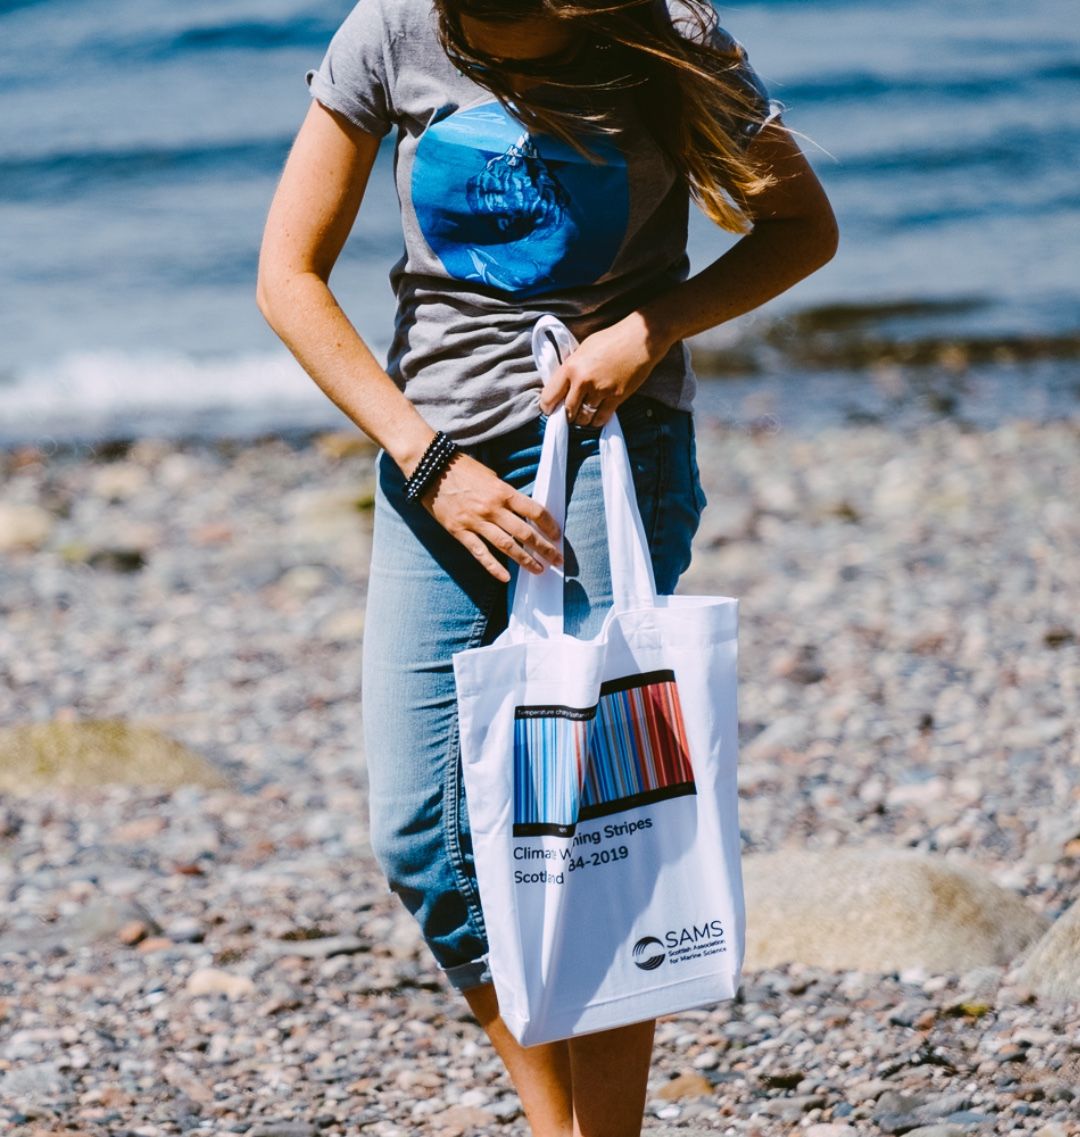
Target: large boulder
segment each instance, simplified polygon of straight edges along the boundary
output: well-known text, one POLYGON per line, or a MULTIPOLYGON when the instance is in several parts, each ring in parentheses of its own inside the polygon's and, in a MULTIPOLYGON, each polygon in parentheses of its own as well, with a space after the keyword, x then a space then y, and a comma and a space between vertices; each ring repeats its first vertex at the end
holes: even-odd
POLYGON ((743 865, 747 907, 746 969, 763 969, 791 961, 837 970, 886 972, 919 966, 932 973, 965 972, 978 966, 1008 965, 1045 932, 1049 922, 1015 894, 1002 887, 977 868, 915 851, 888 847, 857 847, 820 851, 795 850, 745 856, 743 865))
POLYGON ((161 786, 169 789, 186 784, 225 788, 230 782, 203 757, 155 729, 118 719, 103 720, 53 721, 14 726, 0 730, 0 792, 27 793, 50 787, 88 788, 108 783, 161 786))
POLYGON ((1073 903, 1052 925, 1016 968, 1016 978, 1040 996, 1071 1002, 1080 1002, 1080 903, 1073 903))

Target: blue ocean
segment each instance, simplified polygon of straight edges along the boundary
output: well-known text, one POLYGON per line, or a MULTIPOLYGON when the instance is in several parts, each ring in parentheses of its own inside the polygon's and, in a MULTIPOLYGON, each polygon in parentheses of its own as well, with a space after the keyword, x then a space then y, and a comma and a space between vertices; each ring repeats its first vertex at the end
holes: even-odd
MULTIPOLYGON (((1076 414, 1080 398, 1080 22, 1067 0, 961 3, 767 0, 719 7, 723 25, 744 43, 829 193, 841 225, 841 250, 827 266, 774 301, 693 341, 702 411, 730 421, 796 426, 856 419, 892 422, 951 414, 985 425, 1012 415, 1040 418, 1076 414)), ((0 0, 0 442, 93 439, 154 433, 175 436, 252 435, 348 425, 266 326, 254 303, 257 256, 265 215, 292 138, 308 107, 304 71, 316 65, 351 3, 302 0, 112 0, 0 0)), ((331 287, 377 354, 389 346, 394 306, 386 274, 402 248, 388 139, 331 287)), ((690 250, 695 271, 722 253, 734 240, 694 211, 690 250)))

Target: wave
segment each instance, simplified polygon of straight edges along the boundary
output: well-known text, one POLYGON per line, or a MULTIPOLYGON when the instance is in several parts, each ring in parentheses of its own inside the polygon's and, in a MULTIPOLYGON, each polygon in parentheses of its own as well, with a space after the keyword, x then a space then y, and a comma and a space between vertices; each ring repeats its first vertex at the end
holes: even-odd
POLYGON ((156 60, 169 60, 216 51, 245 51, 258 52, 277 49, 302 48, 324 51, 336 27, 335 23, 313 16, 268 20, 240 20, 215 24, 197 24, 163 35, 99 36, 85 42, 83 48, 111 61, 156 60))
POLYGON ((49 0, 0 0, 0 18, 26 8, 40 6, 51 1, 49 0))
MULTIPOLYGON (((0 445, 14 442, 129 437, 151 434, 167 437, 243 437, 348 427, 347 419, 285 350, 200 358, 169 352, 90 351, 68 354, 54 361, 0 377, 0 445)), ((702 336, 691 345, 694 369, 702 380, 732 378, 797 379, 800 375, 848 373, 861 384, 864 368, 890 364, 925 370, 927 375, 960 376, 969 365, 1070 362, 1080 357, 1080 330, 1055 334, 933 335, 892 336, 884 326, 891 321, 919 320, 938 315, 955 317, 980 309, 986 302, 977 297, 943 302, 914 300, 820 305, 771 321, 759 321, 744 332, 729 324, 719 336, 702 336)), ((1065 376, 1073 375, 1072 365, 1055 369, 1065 376)))
POLYGON ((167 435, 245 435, 290 426, 343 425, 343 416, 287 352, 268 352, 226 357, 194 358, 173 353, 127 353, 119 351, 74 352, 53 362, 6 376, 0 387, 0 442, 115 436, 119 432, 153 433, 167 435))
POLYGON ((932 171, 942 171, 954 177, 961 170, 964 177, 985 177, 992 173, 1013 177, 1030 176, 1033 154, 1052 155, 1074 149, 1080 141, 1080 131, 1063 126, 1060 122, 1049 122, 1026 129, 1022 134, 1014 130, 1002 130, 994 136, 962 142, 943 137, 939 144, 890 147, 876 152, 847 154, 830 167, 830 177, 847 177, 911 172, 922 174, 932 171))
POLYGON ((279 137, 216 142, 201 142, 168 146, 136 146, 108 149, 77 149, 54 151, 46 154, 0 160, 0 202, 32 201, 36 203, 61 198, 68 200, 73 192, 85 192, 88 188, 109 186, 121 182, 152 184, 156 181, 174 183, 181 178, 233 172, 265 174, 280 171, 293 138, 283 135, 279 137))
POLYGON ((954 71, 917 74, 856 70, 828 73, 783 84, 783 99, 809 106, 835 102, 860 101, 869 97, 893 100, 907 96, 926 96, 932 106, 951 98, 1013 98, 1047 82, 1074 82, 1080 75, 1080 64, 1070 58, 1048 62, 1020 70, 995 71, 983 74, 959 75, 954 71))

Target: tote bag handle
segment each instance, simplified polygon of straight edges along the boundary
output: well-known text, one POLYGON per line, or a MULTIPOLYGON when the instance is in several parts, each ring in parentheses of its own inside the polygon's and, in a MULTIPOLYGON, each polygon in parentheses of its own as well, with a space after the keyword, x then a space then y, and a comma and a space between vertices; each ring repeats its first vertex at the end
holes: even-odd
MULTIPOLYGON (((600 456, 614 608, 619 611, 656 605, 656 588, 648 544, 640 515, 625 439, 616 414, 612 416, 600 433, 600 456)), ((518 568, 508 626, 511 640, 550 638, 564 633, 564 570, 548 565, 540 575, 518 568)), ((559 407, 547 421, 532 498, 545 507, 562 530, 565 525, 569 425, 564 404, 559 407)), ((543 315, 534 326, 532 342, 537 371, 545 381, 578 345, 570 330, 553 316, 543 315)), ((557 547, 563 552, 561 537, 557 547)))

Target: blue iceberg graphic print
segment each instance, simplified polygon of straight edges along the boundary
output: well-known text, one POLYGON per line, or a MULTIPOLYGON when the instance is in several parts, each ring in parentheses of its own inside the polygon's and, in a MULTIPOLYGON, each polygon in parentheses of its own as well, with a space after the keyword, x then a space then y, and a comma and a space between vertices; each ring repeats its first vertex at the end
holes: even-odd
POLYGON ((496 100, 449 114, 429 125, 416 149, 411 181, 412 204, 422 233, 450 276, 527 296, 592 283, 609 270, 625 238, 629 212, 629 190, 625 155, 607 139, 591 140, 588 145, 604 162, 594 165, 558 139, 547 135, 532 135, 496 100))

